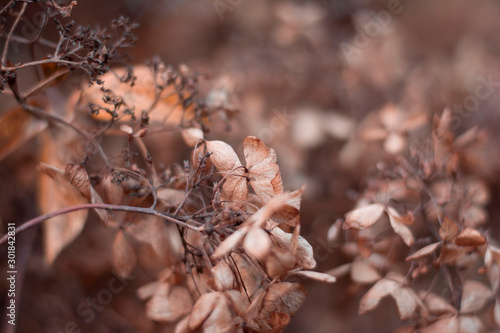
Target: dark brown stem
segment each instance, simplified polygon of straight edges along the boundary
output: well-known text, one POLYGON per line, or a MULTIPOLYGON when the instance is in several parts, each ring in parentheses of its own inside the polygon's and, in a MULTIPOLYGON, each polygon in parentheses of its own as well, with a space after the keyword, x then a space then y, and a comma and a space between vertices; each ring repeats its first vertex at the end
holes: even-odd
MULTIPOLYGON (((24 223, 16 229, 15 233, 16 235, 23 231, 41 223, 46 220, 57 216, 80 210, 91 209, 107 209, 111 210, 133 212, 156 216, 162 218, 179 226, 185 227, 194 231, 201 232, 204 227, 196 227, 175 218, 164 213, 148 208, 130 206, 106 204, 82 204, 64 208, 47 214, 39 216, 24 223)), ((8 238, 7 234, 0 239, 0 245, 4 244, 8 238)))

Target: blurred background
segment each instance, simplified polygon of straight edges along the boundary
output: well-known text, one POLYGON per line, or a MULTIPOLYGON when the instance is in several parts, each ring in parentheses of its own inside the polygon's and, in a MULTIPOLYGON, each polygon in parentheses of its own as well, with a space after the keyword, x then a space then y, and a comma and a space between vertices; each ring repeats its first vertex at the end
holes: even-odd
MULTIPOLYGON (((123 15, 140 24, 137 45, 131 51, 135 63, 143 63, 158 54, 167 64, 178 66, 184 64, 211 77, 202 84, 202 90, 216 87, 228 95, 231 105, 241 111, 230 120, 231 130, 215 122, 207 138, 228 141, 241 154, 241 140, 248 135, 258 136, 277 151, 285 188, 292 191, 306 183, 301 216, 303 235, 314 246, 320 272, 341 265, 346 260, 334 245, 327 243, 326 234, 332 223, 353 207, 355 193, 363 188, 364 176, 385 153, 374 145, 370 156, 347 157, 343 150, 356 125, 370 113, 378 111, 389 103, 397 104, 406 112, 424 112, 437 115, 445 108, 464 103, 484 80, 491 82, 492 93, 463 117, 457 132, 476 124, 490 132, 485 151, 489 152, 481 175, 489 181, 493 195, 489 209, 492 233, 500 236, 498 197, 500 118, 498 105, 500 101, 500 3, 494 1, 368 0, 293 1, 229 0, 117 0, 111 1, 83 0, 73 10, 72 17, 79 24, 94 27, 108 25, 113 18, 123 15)), ((36 237, 24 284, 18 332, 79 332, 64 325, 73 320, 83 332, 170 332, 172 328, 152 323, 145 315, 143 304, 135 299, 134 290, 150 280, 141 273, 89 324, 74 314, 74 308, 86 297, 94 295, 114 277, 109 272, 109 246, 104 229, 87 226, 84 232, 61 256, 51 269, 43 265, 39 231, 23 234, 23 238, 36 237)), ((351 286, 347 280, 341 280, 335 285, 306 282, 309 296, 285 332, 391 332, 400 324, 394 304, 387 300, 375 311, 362 316, 357 315, 358 302, 367 288, 351 286)), ((33 180, 18 165, 33 169, 27 151, 37 147, 32 143, 0 163, 0 213, 3 221, 21 221, 36 215, 34 200, 33 180)), ((7 97, 0 96, 0 114, 15 104, 7 97)), ((177 162, 188 157, 188 150, 171 155, 171 160, 177 162)))

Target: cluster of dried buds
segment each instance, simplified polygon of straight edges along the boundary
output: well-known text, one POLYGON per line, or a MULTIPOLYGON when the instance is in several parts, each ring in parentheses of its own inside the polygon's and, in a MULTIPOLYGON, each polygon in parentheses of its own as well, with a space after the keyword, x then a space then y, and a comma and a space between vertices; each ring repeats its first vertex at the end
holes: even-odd
POLYGON ((451 130, 452 116, 450 110, 445 110, 441 116, 434 119, 431 137, 420 144, 410 145, 408 155, 396 155, 394 165, 390 168, 380 163, 377 175, 369 179, 367 188, 360 197, 356 207, 345 215, 345 221, 339 220, 331 227, 329 236, 332 241, 341 241, 341 229, 348 229, 341 246, 342 250, 352 261, 329 272, 338 277, 350 274, 351 280, 360 285, 373 285, 360 301, 359 313, 363 313, 375 309, 383 298, 389 296, 395 300, 401 320, 406 320, 408 324, 397 332, 481 332, 500 327, 500 250, 489 237, 485 227, 488 217, 485 207, 489 199, 489 191, 484 182, 465 171, 470 160, 469 151, 476 149, 480 143, 481 134, 475 127, 455 138, 451 130))

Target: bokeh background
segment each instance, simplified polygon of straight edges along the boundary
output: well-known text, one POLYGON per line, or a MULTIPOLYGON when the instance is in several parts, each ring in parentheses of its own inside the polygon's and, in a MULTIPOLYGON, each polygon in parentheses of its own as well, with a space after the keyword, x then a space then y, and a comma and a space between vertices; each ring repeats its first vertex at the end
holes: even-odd
MULTIPOLYGON (((475 111, 463 119, 459 131, 476 124, 489 131, 483 173, 493 191, 489 209, 492 235, 500 236, 499 186, 500 142, 500 3, 495 1, 367 0, 292 1, 230 0, 116 0, 110 1, 80 0, 71 16, 81 25, 104 26, 121 14, 140 24, 137 46, 131 50, 135 63, 144 62, 156 55, 172 66, 184 64, 213 78, 202 83, 202 89, 219 85, 226 90, 233 105, 241 111, 230 120, 231 130, 215 123, 207 138, 225 140, 241 151, 241 140, 248 135, 258 135, 277 151, 286 189, 295 189, 306 183, 302 207, 303 234, 314 247, 321 272, 338 266, 346 260, 334 245, 326 243, 326 235, 331 224, 353 206, 355 193, 363 188, 363 179, 379 158, 386 157, 381 149, 349 166, 342 162, 342 149, 354 128, 368 114, 391 102, 403 106, 406 112, 425 111, 436 114, 473 94, 482 77, 498 83, 490 97, 480 103, 475 111)), ((80 302, 105 287, 111 278, 109 249, 112 236, 100 227, 87 226, 81 236, 65 251, 51 268, 43 264, 40 230, 30 231, 18 238, 18 253, 23 253, 23 243, 31 249, 23 260, 28 262, 22 293, 21 309, 18 313, 18 332, 71 332, 65 324, 74 320, 83 332, 170 332, 172 328, 152 323, 144 314, 144 305, 135 298, 134 290, 152 280, 138 271, 135 279, 90 323, 83 322, 73 311, 80 302)), ((285 332, 392 332, 399 324, 396 307, 387 300, 374 312, 361 316, 357 315, 358 302, 366 289, 353 286, 345 279, 334 285, 307 282, 308 298, 285 332)), ((37 148, 36 139, 0 163, 0 215, 3 221, 22 221, 36 215, 35 179, 36 161, 30 157, 30 151, 37 148)), ((187 157, 188 150, 172 152, 159 142, 156 150, 165 154, 165 162, 177 162, 187 157)), ((0 114, 13 105, 9 98, 0 95, 0 114)))

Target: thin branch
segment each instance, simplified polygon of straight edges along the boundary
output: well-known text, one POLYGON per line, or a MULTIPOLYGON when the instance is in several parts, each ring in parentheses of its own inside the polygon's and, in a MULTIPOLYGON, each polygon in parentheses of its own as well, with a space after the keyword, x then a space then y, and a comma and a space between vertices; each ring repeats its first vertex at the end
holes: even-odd
POLYGON ((5 70, 6 63, 6 59, 10 42, 14 31, 16 28, 27 7, 28 3, 23 3, 22 7, 15 20, 6 38, 3 51, 1 62, 2 69, 5 70))
MULTIPOLYGON (((133 212, 155 216, 159 217, 175 224, 192 230, 198 232, 202 231, 204 227, 196 227, 181 221, 164 213, 148 208, 121 205, 103 204, 95 204, 91 203, 89 204, 84 204, 68 207, 46 214, 39 216, 24 223, 20 226, 16 228, 15 233, 16 235, 23 231, 28 229, 41 223, 44 221, 54 217, 70 213, 71 212, 88 209, 105 209, 119 211, 133 212)), ((6 234, 0 240, 0 245, 4 244, 10 235, 6 234)))

